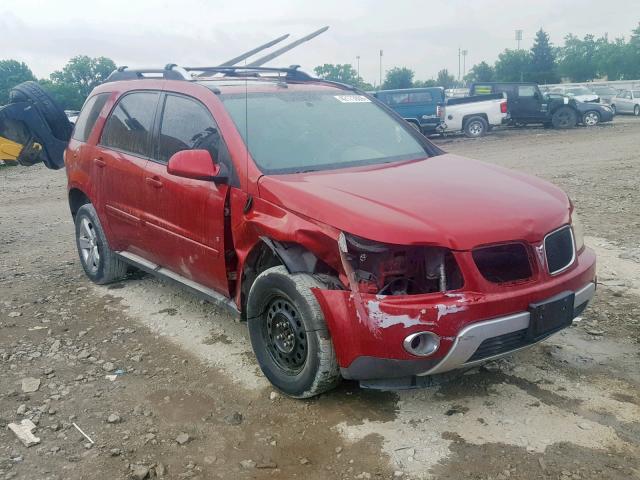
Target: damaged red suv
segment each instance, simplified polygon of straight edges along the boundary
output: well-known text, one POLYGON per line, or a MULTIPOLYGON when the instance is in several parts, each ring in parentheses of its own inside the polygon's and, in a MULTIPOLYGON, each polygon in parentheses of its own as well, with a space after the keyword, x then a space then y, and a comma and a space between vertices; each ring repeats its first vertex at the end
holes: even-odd
POLYGON ((93 92, 82 110, 65 154, 70 204, 82 266, 91 280, 102 285, 122 278, 132 266, 176 282, 209 300, 222 303, 247 320, 253 349, 262 371, 276 387, 292 397, 305 398, 333 388, 341 378, 357 380, 368 387, 403 388, 425 384, 428 376, 475 365, 530 346, 568 326, 584 309, 595 292, 595 254, 584 246, 582 228, 569 198, 560 189, 534 177, 443 152, 377 100, 347 86, 312 78, 295 69, 183 68, 172 66, 158 72, 120 69, 93 92))

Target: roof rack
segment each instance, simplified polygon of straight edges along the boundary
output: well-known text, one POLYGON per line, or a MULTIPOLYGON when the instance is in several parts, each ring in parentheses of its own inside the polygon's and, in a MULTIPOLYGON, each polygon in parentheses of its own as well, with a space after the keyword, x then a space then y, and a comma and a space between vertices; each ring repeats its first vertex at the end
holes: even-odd
POLYGON ((171 80, 193 80, 192 76, 183 68, 175 64, 168 64, 163 68, 146 68, 130 69, 126 66, 119 67, 109 75, 104 83, 117 81, 141 79, 156 79, 161 78, 171 80))
MULTIPOLYGON (((264 77, 264 73, 284 74, 284 79, 292 81, 310 81, 315 79, 308 74, 299 70, 299 65, 294 65, 285 68, 271 67, 232 66, 195 67, 184 67, 185 72, 200 72, 197 77, 203 79, 210 75, 221 74, 227 77, 264 77)), ((276 76, 281 77, 281 75, 276 76)))

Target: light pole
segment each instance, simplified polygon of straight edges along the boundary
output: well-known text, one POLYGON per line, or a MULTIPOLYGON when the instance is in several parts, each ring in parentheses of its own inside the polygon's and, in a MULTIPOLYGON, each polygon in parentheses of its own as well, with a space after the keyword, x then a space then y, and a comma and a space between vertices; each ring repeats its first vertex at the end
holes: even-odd
POLYGON ((458 82, 460 81, 461 69, 461 50, 459 46, 458 51, 458 82))
POLYGON ((515 39, 517 43, 517 49, 520 50, 520 42, 522 41, 523 35, 523 30, 515 30, 515 39))
POLYGON ((382 64, 383 50, 381 49, 379 53, 380 58, 379 63, 379 89, 383 88, 382 87, 382 64))
POLYGON ((462 56, 463 60, 463 79, 466 74, 466 57, 468 53, 468 49, 467 51, 466 49, 461 51, 462 56))

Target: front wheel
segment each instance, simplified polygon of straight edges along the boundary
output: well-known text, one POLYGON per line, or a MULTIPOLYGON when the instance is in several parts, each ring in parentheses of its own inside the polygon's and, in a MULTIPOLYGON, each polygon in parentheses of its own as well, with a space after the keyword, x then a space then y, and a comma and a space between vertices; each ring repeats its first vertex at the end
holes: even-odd
POLYGON ((485 135, 488 129, 488 123, 484 118, 480 117, 472 117, 466 121, 464 128, 464 133, 466 137, 473 138, 477 138, 485 135))
POLYGON ((311 288, 327 288, 315 277, 306 273, 290 274, 284 266, 277 266, 266 270, 257 277, 250 290, 247 303, 248 328, 253 349, 260 367, 264 374, 274 386, 289 396, 296 398, 308 398, 332 389, 340 382, 340 376, 335 351, 319 304, 311 288))
POLYGON ((634 108, 634 115, 636 116, 640 116, 640 106, 638 105, 637 104, 634 108))
POLYGON ((612 110, 614 115, 618 114, 617 113, 616 108, 617 107, 614 104, 610 105, 610 106, 612 110))
POLYGON ((577 123, 577 116, 575 112, 572 108, 566 107, 562 107, 555 112, 552 117, 552 123, 554 128, 563 129, 567 129, 574 128, 577 123))
POLYGON ((589 127, 598 125, 600 121, 600 116, 598 112, 592 111, 590 112, 586 112, 583 116, 583 122, 582 122, 585 126, 589 127))

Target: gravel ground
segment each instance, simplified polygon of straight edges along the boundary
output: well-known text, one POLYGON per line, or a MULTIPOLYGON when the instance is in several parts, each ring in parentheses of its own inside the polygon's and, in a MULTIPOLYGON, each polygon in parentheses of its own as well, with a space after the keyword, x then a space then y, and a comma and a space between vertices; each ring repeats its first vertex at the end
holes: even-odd
POLYGON ((640 315, 640 214, 638 139, 640 135, 640 119, 618 116, 613 124, 567 131, 537 129, 497 130, 485 139, 435 138, 446 150, 538 175, 563 187, 575 201, 599 258, 598 296, 579 323, 533 349, 471 371, 437 388, 389 393, 362 390, 347 381, 338 390, 308 401, 289 400, 275 393, 259 372, 251 352, 245 325, 177 288, 142 275, 108 287, 95 287, 85 278, 78 263, 66 201, 64 173, 37 167, 0 169, 0 479, 169 478, 241 478, 368 479, 372 478, 505 479, 640 479, 640 315), (26 448, 6 426, 30 418, 41 443, 26 448))

